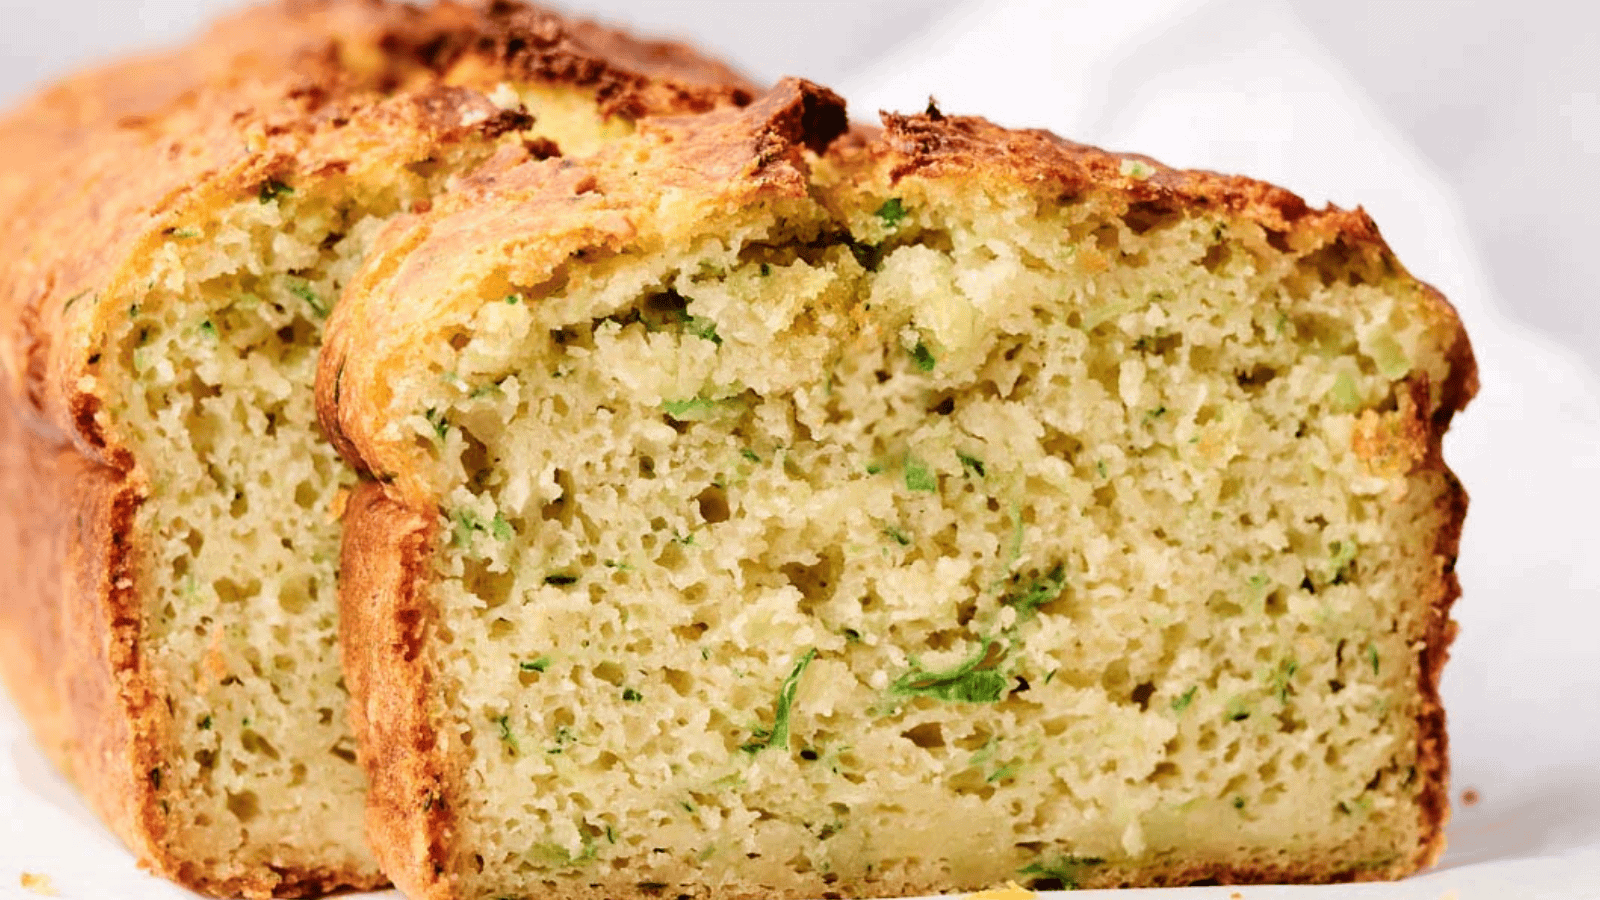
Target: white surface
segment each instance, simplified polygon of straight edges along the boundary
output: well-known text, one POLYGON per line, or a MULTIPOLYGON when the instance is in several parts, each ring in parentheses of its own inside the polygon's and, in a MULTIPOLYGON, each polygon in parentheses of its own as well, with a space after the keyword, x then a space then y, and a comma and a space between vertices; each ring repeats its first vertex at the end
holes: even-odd
MULTIPOLYGON (((1506 134, 1480 135, 1469 164, 1440 162, 1437 137, 1385 117, 1408 102, 1383 79, 1374 101, 1371 61, 1352 30, 1380 8, 1409 11, 1395 28, 1450 25, 1423 13, 1459 8, 1453 4, 1355 4, 1349 17, 1282 0, 1127 0, 1116 4, 938 0, 881 4, 640 4, 609 0, 597 8, 616 17, 632 7, 646 26, 701 37, 764 77, 797 70, 833 82, 861 113, 876 107, 919 108, 932 92, 948 110, 982 112, 1008 124, 1045 126, 1086 141, 1145 152, 1175 164, 1243 171, 1285 184, 1314 200, 1366 205, 1409 268, 1444 291, 1460 309, 1478 352, 1484 390, 1446 441, 1447 457, 1473 496, 1459 567, 1465 590, 1455 614, 1463 629, 1444 679, 1456 789, 1475 788, 1482 802, 1456 811, 1442 868, 1402 883, 1318 888, 1205 888, 1139 893, 1150 897, 1244 898, 1600 898, 1600 592, 1594 509, 1600 509, 1600 387, 1574 348, 1600 360, 1586 334, 1600 335, 1600 304, 1590 302, 1596 231, 1572 197, 1596 197, 1600 179, 1583 166, 1533 176, 1534 191, 1557 192, 1538 208, 1516 191, 1502 188, 1503 216, 1462 191, 1462 172, 1498 172, 1540 155, 1600 163, 1595 83, 1562 81, 1537 110, 1519 109, 1509 123, 1559 122, 1531 151, 1506 134), (1556 256, 1523 256, 1489 274, 1484 248, 1499 246, 1480 223, 1561 237, 1556 256), (1518 297, 1519 279, 1571 289, 1546 308, 1518 297), (1531 331, 1524 322, 1557 322, 1569 345, 1531 331), (838 29, 848 40, 819 40, 838 29)), ((30 896, 16 887, 20 870, 49 873, 63 896, 139 900, 190 896, 142 875, 31 746, 10 707, 0 700, 0 897, 30 896)), ((1546 17, 1540 52, 1585 42, 1582 16, 1597 21, 1591 7, 1573 7, 1580 19, 1546 17)), ((1513 103, 1522 96, 1514 86, 1549 82, 1514 65, 1492 80, 1513 103)), ((177 4, 129 4, 120 12, 160 9, 164 22, 193 21, 177 4)), ((1565 6, 1524 2, 1514 7, 1529 19, 1565 6)), ((1402 47, 1391 27, 1378 44, 1402 47)))

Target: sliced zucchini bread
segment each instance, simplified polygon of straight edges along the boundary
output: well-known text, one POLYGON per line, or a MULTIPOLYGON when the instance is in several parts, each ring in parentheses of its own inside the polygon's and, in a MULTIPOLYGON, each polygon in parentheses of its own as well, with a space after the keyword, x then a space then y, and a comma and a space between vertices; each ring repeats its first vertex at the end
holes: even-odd
POLYGON ((1436 858, 1447 813, 1445 731, 1436 685, 1452 631, 1453 565, 1466 497, 1439 457, 1440 435, 1477 387, 1469 344, 1449 305, 1400 266, 1363 212, 1310 208, 1286 191, 1246 179, 1191 172, 930 110, 848 132, 841 101, 821 88, 791 80, 747 108, 651 122, 583 162, 502 157, 382 233, 332 315, 318 379, 319 409, 336 446, 368 476, 345 512, 342 634, 378 854, 410 897, 883 896, 979 888, 1012 879, 1042 887, 1396 878, 1436 858))

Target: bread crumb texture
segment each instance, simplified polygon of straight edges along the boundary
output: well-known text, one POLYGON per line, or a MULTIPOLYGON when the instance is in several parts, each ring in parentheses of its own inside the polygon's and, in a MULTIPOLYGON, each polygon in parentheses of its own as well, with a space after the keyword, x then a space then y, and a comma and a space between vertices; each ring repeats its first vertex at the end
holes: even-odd
POLYGON ((285 4, 242 13, 190 48, 78 76, 1 123, 25 166, 7 166, 0 201, 17 223, 18 274, 0 300, 27 296, 28 339, 27 353, 27 398, 48 423, 131 491, 132 524, 79 521, 67 559, 128 558, 128 568, 79 605, 116 622, 66 622, 62 628, 111 631, 86 659, 49 660, 63 686, 50 699, 77 733, 44 734, 101 812, 148 867, 195 888, 225 895, 296 895, 386 884, 363 834, 364 782, 349 724, 337 643, 339 519, 355 477, 317 428, 313 383, 324 322, 385 223, 427 207, 449 182, 504 149, 525 156, 582 155, 633 131, 636 118, 748 101, 738 75, 677 45, 646 42, 517 3, 413 5, 350 1, 285 4), (72 152, 40 162, 51 140, 72 152), (37 374, 68 372, 63 385, 37 374))
POLYGON ((405 199, 400 191, 356 202, 334 186, 271 180, 227 208, 194 238, 175 233, 156 253, 146 288, 127 308, 117 344, 122 403, 108 410, 119 426, 134 434, 135 457, 151 483, 135 524, 148 538, 145 643, 172 716, 172 741, 182 750, 151 774, 179 843, 210 859, 289 852, 305 845, 308 816, 328 846, 360 848, 362 779, 344 715, 335 627, 339 526, 330 511, 339 493, 355 480, 313 428, 312 376, 322 324, 344 279, 382 219, 405 199))
MULTIPOLYGON (((536 245, 476 230, 495 186, 436 212, 420 255, 461 227, 484 248, 458 301, 433 297, 437 334, 382 371, 388 405, 369 425, 387 478, 437 512, 431 630, 419 658, 437 685, 438 749, 449 765, 450 840, 426 850, 457 896, 871 896, 1017 882, 1037 888, 1224 880, 1374 878, 1411 871, 1431 853, 1443 761, 1428 756, 1436 707, 1423 651, 1439 638, 1460 499, 1430 429, 1464 345, 1452 314, 1374 241, 1274 230, 1262 217, 1192 204, 1145 202, 1115 183, 1070 190, 1005 169, 895 171, 892 155, 845 140, 826 158, 805 153, 799 190, 674 184, 694 135, 645 135, 603 153, 562 197, 551 184, 503 203, 566 204, 536 245)), ((382 299, 392 309, 409 298, 402 269, 382 299)))
MULTIPOLYGON (((146 651, 172 717, 172 739, 178 753, 149 775, 176 843, 214 864, 236 865, 306 856, 368 866, 362 825, 364 780, 346 717, 337 638, 337 572, 342 504, 356 477, 317 430, 313 385, 324 320, 376 234, 391 217, 426 204, 454 173, 491 152, 492 140, 443 150, 440 158, 392 171, 262 179, 208 218, 169 230, 153 252, 140 290, 108 329, 114 356, 105 377, 116 398, 102 414, 128 442, 149 490, 134 523, 149 547, 143 565, 146 651)), ((600 141, 630 128, 624 121, 600 129, 592 98, 529 90, 528 100, 548 99, 562 114, 527 136, 566 135, 553 129, 568 122, 584 140, 600 141)))

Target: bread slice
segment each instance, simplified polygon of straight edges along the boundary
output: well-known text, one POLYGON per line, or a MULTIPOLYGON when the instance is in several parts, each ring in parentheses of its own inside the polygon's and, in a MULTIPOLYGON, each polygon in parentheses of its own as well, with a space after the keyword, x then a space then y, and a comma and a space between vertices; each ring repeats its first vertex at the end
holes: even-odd
POLYGON ((804 82, 788 82, 745 109, 656 122, 580 166, 503 158, 384 235, 332 317, 318 377, 318 405, 335 444, 371 476, 347 509, 341 632, 379 859, 410 898, 914 895, 1019 880, 1042 887, 1396 878, 1438 857, 1446 814, 1445 730, 1436 687, 1450 633, 1454 554, 1466 498, 1437 453, 1439 436, 1476 387, 1470 347, 1448 303, 1400 268, 1363 212, 1315 209, 1265 183, 1185 171, 931 110, 848 136, 839 98, 804 82))
POLYGON ((931 109, 846 136, 839 98, 804 82, 789 82, 746 109, 657 122, 580 166, 502 159, 384 236, 333 316, 319 371, 319 409, 338 447, 371 476, 346 511, 342 632, 362 759, 373 779, 370 827, 387 872, 410 897, 879 896, 969 889, 1005 881, 1080 886, 1396 878, 1435 859, 1447 810, 1444 720, 1436 689, 1458 588, 1452 568, 1466 497, 1439 457, 1440 434, 1476 388, 1470 345, 1448 304, 1401 269, 1364 213, 1311 209, 1287 191, 1244 179, 1179 170, 931 109))
POLYGON ((312 384, 323 319, 387 218, 426 206, 451 178, 510 144, 541 154, 582 154, 630 130, 636 117, 747 101, 737 75, 680 47, 644 42, 511 3, 430 6, 342 0, 281 4, 239 15, 186 49, 78 76, 36 98, 0 123, 0 279, 6 400, 0 413, 0 553, 11 588, 0 599, 0 670, 42 745, 81 786, 94 807, 151 870, 217 894, 294 895, 386 883, 363 837, 363 789, 335 647, 339 508, 355 479, 316 430, 312 384))

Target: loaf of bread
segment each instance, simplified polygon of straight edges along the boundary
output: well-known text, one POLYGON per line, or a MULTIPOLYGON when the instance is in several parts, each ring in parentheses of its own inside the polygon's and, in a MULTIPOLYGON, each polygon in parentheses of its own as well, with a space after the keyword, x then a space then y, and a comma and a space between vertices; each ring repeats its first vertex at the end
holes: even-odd
POLYGON ((323 321, 386 219, 425 207, 450 180, 509 144, 537 154, 585 155, 653 112, 686 113, 749 100, 736 74, 681 47, 647 42, 508 2, 418 6, 369 0, 282 3, 234 17, 188 48, 83 74, 47 91, 0 121, 0 346, 6 384, 0 420, 0 554, 8 587, 0 596, 0 671, 38 740, 148 868, 199 890, 227 895, 300 895, 387 883, 363 838, 363 781, 348 723, 335 634, 339 512, 355 478, 317 431, 312 383, 323 321))
POLYGON ((1042 887, 1396 878, 1436 859, 1447 814, 1445 728, 1436 686, 1448 644, 1464 493, 1440 459, 1440 436, 1477 387, 1469 341, 1445 300, 1402 269, 1363 212, 1310 208, 1289 192, 1247 179, 1184 171, 930 109, 850 132, 838 97, 792 80, 745 108, 653 121, 583 162, 505 151, 424 210, 389 223, 332 314, 318 374, 318 407, 331 440, 368 477, 345 511, 341 632, 361 757, 370 774, 369 827, 385 870, 412 899, 885 896, 978 888, 1011 880, 1042 887))

